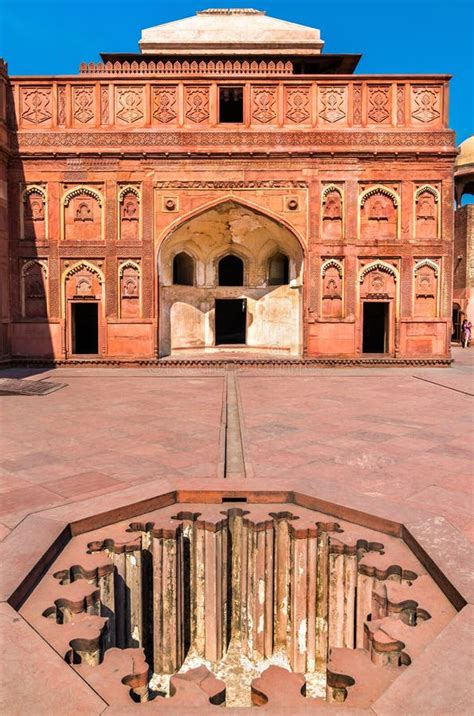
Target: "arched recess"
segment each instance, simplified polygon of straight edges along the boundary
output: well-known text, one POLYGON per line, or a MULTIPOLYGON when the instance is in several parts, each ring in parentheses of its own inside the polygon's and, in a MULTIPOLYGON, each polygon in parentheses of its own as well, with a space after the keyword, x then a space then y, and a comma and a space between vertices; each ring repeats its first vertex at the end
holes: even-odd
POLYGON ((363 240, 386 239, 398 239, 400 236, 400 223, 401 219, 400 204, 400 200, 398 194, 392 189, 383 185, 377 184, 368 188, 361 193, 359 199, 359 237, 363 240))
POLYGON ((195 262, 193 257, 186 251, 180 251, 173 256, 173 285, 193 286, 195 282, 195 262))
POLYGON ((399 313, 399 274, 397 269, 387 261, 377 260, 371 262, 360 269, 358 285, 359 291, 359 331, 360 339, 359 348, 362 353, 377 354, 394 354, 397 349, 397 325, 399 313))
POLYGON ((21 194, 20 215, 20 235, 22 239, 39 240, 45 240, 48 236, 48 218, 47 195, 46 187, 35 184, 25 186, 21 194))
POLYGON ((439 237, 440 223, 440 210, 441 204, 439 191, 431 185, 426 184, 417 188, 414 194, 414 204, 415 234, 417 238, 435 239, 439 237))
POLYGON ((69 189, 63 194, 61 205, 61 239, 69 241, 78 241, 82 242, 104 240, 104 203, 102 195, 97 189, 84 185, 80 185, 69 189))
POLYGON ((141 236, 141 193, 139 188, 134 185, 125 185, 120 188, 118 194, 118 234, 119 240, 134 241, 140 240, 141 236))
POLYGON ((65 344, 64 349, 66 355, 99 355, 105 352, 105 340, 104 317, 105 308, 104 291, 105 286, 103 272, 91 262, 83 260, 65 268, 63 272, 62 288, 63 296, 62 302, 65 325, 65 344))
POLYGON ((244 260, 234 253, 227 253, 217 261, 218 272, 218 286, 244 286, 244 260))
POLYGON ((343 315, 343 298, 344 294, 343 275, 343 265, 341 261, 336 259, 326 259, 321 266, 321 316, 324 318, 336 318, 340 319, 343 315))
POLYGON ((323 189, 321 193, 321 235, 325 238, 331 238, 338 239, 342 238, 344 231, 344 214, 343 191, 340 186, 333 184, 328 184, 323 189))
POLYGON ((414 316, 419 317, 436 318, 439 313, 439 278, 440 268, 438 264, 429 258, 425 258, 415 263, 414 268, 414 303, 413 310, 414 316))
POLYGON ((118 306, 120 318, 139 318, 141 315, 141 270, 138 263, 130 259, 120 263, 118 271, 119 295, 119 304, 118 306))
POLYGON ((281 251, 277 251, 270 256, 268 262, 268 285, 271 286, 287 285, 289 282, 289 260, 287 255, 281 251))
POLYGON ((246 314, 246 345, 257 350, 280 351, 298 354, 302 347, 302 302, 301 281, 304 253, 300 237, 283 222, 264 211, 232 197, 214 202, 173 223, 161 242, 158 253, 160 349, 161 356, 180 350, 214 350, 216 345, 215 311, 229 304, 217 303, 231 300, 244 302, 246 314), (177 286, 173 284, 172 268, 174 255, 183 251, 189 253, 196 261, 194 286, 177 286), (288 285, 268 286, 268 262, 270 249, 272 254, 280 252, 288 257, 293 287, 288 285), (244 263, 244 276, 241 285, 219 285, 218 274, 219 260, 230 254, 237 257, 244 263))
POLYGON ((28 260, 22 265, 21 272, 21 303, 22 317, 27 318, 35 318, 42 319, 47 318, 48 312, 48 290, 47 286, 48 276, 48 268, 47 261, 39 259, 28 260))

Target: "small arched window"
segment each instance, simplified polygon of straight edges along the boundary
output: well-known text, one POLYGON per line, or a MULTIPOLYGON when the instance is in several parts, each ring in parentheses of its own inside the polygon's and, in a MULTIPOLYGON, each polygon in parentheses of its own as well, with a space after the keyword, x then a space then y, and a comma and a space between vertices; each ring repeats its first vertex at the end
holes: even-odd
POLYGON ((289 262, 288 258, 285 254, 278 252, 271 257, 269 261, 268 278, 268 285, 284 285, 289 283, 289 262))
POLYGON ((173 284, 193 286, 194 284, 194 259, 185 252, 180 252, 174 257, 173 264, 173 284))
POLYGON ((218 286, 243 286, 244 282, 244 265, 242 260, 234 255, 230 254, 220 259, 218 267, 218 286))

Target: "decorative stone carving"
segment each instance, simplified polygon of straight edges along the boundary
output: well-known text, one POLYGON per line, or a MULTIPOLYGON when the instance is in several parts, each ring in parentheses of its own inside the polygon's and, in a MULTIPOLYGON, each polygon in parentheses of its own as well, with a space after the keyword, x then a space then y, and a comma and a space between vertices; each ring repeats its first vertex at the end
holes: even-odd
POLYGON ((200 124, 209 119, 209 87, 185 87, 186 107, 185 115, 187 119, 194 123, 200 124))
POLYGON ((81 298, 100 300, 102 296, 103 276, 99 269, 95 266, 87 261, 81 261, 68 269, 65 274, 65 296, 66 300, 81 298))
POLYGON ((105 125, 109 124, 110 118, 110 104, 109 85, 103 85, 100 89, 101 115, 101 124, 105 125))
POLYGON ((119 270, 120 292, 120 318, 138 318, 140 315, 140 267, 136 262, 129 260, 120 265, 119 270))
POLYGON ((46 192, 44 188, 37 185, 30 185, 23 190, 22 197, 22 238, 32 240, 41 240, 46 238, 46 192))
POLYGON ((21 270, 22 312, 23 317, 30 318, 47 318, 47 303, 46 294, 47 280, 48 274, 46 261, 34 259, 25 262, 21 270))
POLYGON ((343 277, 342 264, 338 261, 333 259, 329 259, 322 264, 321 271, 321 313, 324 318, 342 318, 342 305, 343 277))
POLYGON ((360 125, 362 122, 362 86, 357 84, 353 86, 353 121, 354 125, 360 125))
POLYGON ((259 123, 268 124, 275 120, 277 116, 276 110, 277 88, 275 87, 262 86, 252 87, 252 109, 251 113, 253 118, 259 123))
POLYGON ((153 117, 161 123, 166 124, 173 122, 177 119, 177 88, 173 86, 169 86, 167 87, 153 87, 153 117))
POLYGON ((360 235, 361 239, 396 239, 398 235, 398 198, 394 192, 386 187, 377 185, 363 192, 360 198, 360 235))
POLYGON ((293 87, 291 88, 286 88, 286 111, 285 115, 287 119, 296 124, 304 123, 310 119, 310 87, 293 87))
POLYGON ((369 264, 362 269, 360 273, 360 297, 366 300, 391 300, 396 298, 396 287, 398 278, 398 274, 395 268, 389 264, 383 261, 376 261, 369 264))
POLYGON ((440 104, 440 88, 436 87, 420 86, 412 86, 412 117, 416 120, 423 123, 429 123, 439 118, 441 113, 440 104))
POLYGON ((63 236, 66 240, 73 241, 80 241, 101 240, 102 236, 102 202, 101 195, 95 190, 88 187, 80 186, 68 191, 65 195, 63 201, 63 236))
POLYGON ((418 188, 415 193, 415 206, 416 228, 416 234, 417 238, 438 238, 438 219, 439 193, 435 188, 428 185, 425 185, 418 188))
POLYGON ((397 124, 402 126, 405 122, 405 87, 402 85, 397 85, 397 124))
POLYGON ((116 117, 123 122, 130 124, 135 123, 144 118, 143 88, 121 87, 116 87, 116 117))
POLYGON ((322 233, 324 238, 333 238, 340 239, 343 234, 343 213, 342 192, 340 188, 334 185, 327 185, 322 192, 322 233))
POLYGON ((120 229, 120 240, 135 241, 139 239, 140 205, 140 192, 135 186, 125 186, 120 190, 119 195, 120 229))
POLYGON ((58 86, 57 103, 58 101, 57 113, 57 117, 58 125, 65 126, 66 122, 66 88, 63 84, 58 86))
POLYGON ((368 85, 368 119, 378 124, 382 123, 390 118, 390 87, 382 85, 378 86, 368 85))
POLYGON ((90 87, 84 86, 77 87, 73 86, 73 116, 76 121, 82 124, 88 124, 94 117, 94 89, 91 85, 90 87))
POLYGON ((32 124, 41 124, 48 121, 52 118, 52 97, 50 88, 21 88, 21 114, 22 120, 32 124))
POLYGON ((343 86, 321 86, 319 89, 319 117, 326 122, 333 123, 341 120, 345 118, 347 114, 347 88, 343 86))
POLYGON ((437 298, 438 292, 439 270, 438 264, 429 259, 425 259, 417 262, 414 268, 415 286, 414 315, 418 317, 437 317, 437 298))

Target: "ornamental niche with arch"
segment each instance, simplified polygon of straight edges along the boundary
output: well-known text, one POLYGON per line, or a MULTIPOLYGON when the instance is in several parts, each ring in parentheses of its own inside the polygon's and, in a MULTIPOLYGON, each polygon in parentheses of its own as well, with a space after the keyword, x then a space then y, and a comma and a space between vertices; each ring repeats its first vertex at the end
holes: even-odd
POLYGON ((323 318, 342 318, 343 294, 343 267, 341 261, 334 259, 329 259, 324 261, 321 267, 321 314, 323 318))
POLYGON ((47 238, 47 196, 45 188, 39 185, 29 185, 23 189, 21 200, 21 235, 23 239, 30 240, 43 240, 47 238))
POLYGON ((362 267, 359 278, 360 284, 360 295, 361 299, 370 300, 392 300, 396 298, 397 288, 398 273, 394 266, 384 261, 374 261, 362 267))
POLYGON ((119 267, 119 297, 120 302, 119 306, 120 310, 119 314, 121 318, 139 318, 141 313, 140 288, 140 267, 138 263, 132 260, 128 260, 121 263, 119 267))
POLYGON ((360 207, 360 239, 365 240, 381 239, 388 240, 397 239, 399 232, 399 200, 397 194, 392 189, 382 185, 376 185, 366 189, 361 193, 359 201, 360 207))
POLYGON ((21 282, 22 316, 25 318, 47 318, 47 286, 48 270, 46 260, 33 259, 25 262, 22 267, 21 272, 21 282))
POLYGON ((424 317, 433 318, 437 317, 438 311, 438 300, 439 278, 440 267, 436 262, 431 259, 426 258, 417 262, 414 267, 414 281, 415 285, 414 308, 414 315, 417 317, 424 317))
POLYGON ((125 241, 138 241, 140 238, 140 204, 141 198, 140 191, 136 186, 128 185, 121 188, 118 195, 119 215, 119 239, 125 241))
POLYGON ((100 300, 102 297, 103 283, 103 276, 100 270, 95 266, 87 261, 82 261, 68 268, 65 275, 65 294, 66 300, 76 299, 91 299, 100 300))
POLYGON ((343 195, 342 188, 333 184, 329 184, 322 189, 322 206, 321 210, 322 222, 322 234, 323 238, 334 239, 341 239, 343 236, 343 195))
POLYGON ((84 242, 85 241, 99 241, 103 239, 103 201, 101 193, 96 189, 85 186, 77 186, 66 191, 63 198, 63 220, 62 224, 63 234, 63 239, 70 241, 84 242))
POLYGON ((439 213, 440 199, 439 192, 435 187, 428 185, 422 185, 417 188, 415 192, 416 237, 434 239, 438 238, 439 232, 439 213))

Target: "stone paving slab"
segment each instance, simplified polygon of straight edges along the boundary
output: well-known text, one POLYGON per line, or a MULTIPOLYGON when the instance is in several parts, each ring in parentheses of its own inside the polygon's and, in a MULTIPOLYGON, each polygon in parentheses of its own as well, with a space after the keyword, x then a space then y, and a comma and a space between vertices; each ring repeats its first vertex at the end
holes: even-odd
POLYGON ((42 380, 25 380, 13 378, 0 378, 0 396, 4 395, 43 396, 64 388, 66 384, 62 383, 58 383, 42 380))

